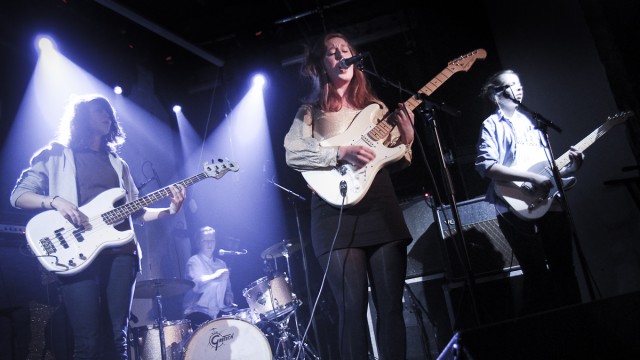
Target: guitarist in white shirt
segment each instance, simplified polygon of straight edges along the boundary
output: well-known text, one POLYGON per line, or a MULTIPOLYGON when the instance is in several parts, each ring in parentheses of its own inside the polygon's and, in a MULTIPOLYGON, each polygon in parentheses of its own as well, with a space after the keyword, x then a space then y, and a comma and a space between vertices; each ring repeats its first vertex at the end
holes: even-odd
MULTIPOLYGON (((491 76, 482 88, 482 94, 497 106, 496 112, 483 121, 478 143, 475 166, 480 175, 492 179, 486 197, 488 202, 495 204, 499 226, 513 250, 522 270, 524 279, 522 313, 530 313, 564 305, 580 302, 581 298, 573 263, 572 233, 569 221, 561 206, 559 199, 549 192, 554 187, 553 176, 530 171, 528 164, 551 163, 546 139, 535 123, 526 113, 519 111, 517 103, 522 101, 524 92, 518 74, 511 70, 505 70, 491 76), (527 218, 519 215, 515 209, 496 192, 496 187, 505 182, 523 182, 536 199, 549 202, 548 211, 536 218, 527 218)), ((569 155, 572 161, 559 172, 563 178, 574 173, 581 165, 585 155, 572 146, 569 155)))
MULTIPOLYGON (((68 138, 62 138, 37 153, 31 160, 30 167, 23 171, 11 194, 11 204, 18 208, 38 210, 55 210, 70 223, 76 226, 86 223, 88 217, 79 209, 107 189, 120 188, 126 190, 126 201, 132 201, 138 197, 138 192, 126 162, 117 155, 117 149, 124 141, 125 136, 116 117, 115 111, 107 99, 101 96, 87 95, 70 104, 60 127, 60 134, 68 134, 68 138)), ((140 269, 140 250, 134 235, 131 241, 123 245, 104 249, 84 271, 70 276, 59 276, 61 292, 69 324, 73 334, 73 359, 128 359, 128 324, 136 276, 140 269)), ((131 215, 143 221, 152 221, 174 214, 180 210, 186 194, 184 186, 176 185, 171 187, 170 206, 166 208, 144 208, 131 215)), ((131 218, 115 226, 131 229, 131 218)))

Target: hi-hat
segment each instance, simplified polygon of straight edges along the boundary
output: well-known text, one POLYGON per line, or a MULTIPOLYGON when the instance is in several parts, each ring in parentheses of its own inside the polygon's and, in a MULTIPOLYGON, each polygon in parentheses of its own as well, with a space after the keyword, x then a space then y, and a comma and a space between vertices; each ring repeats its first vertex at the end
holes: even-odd
POLYGON ((185 292, 192 288, 195 284, 191 280, 172 278, 165 279, 156 279, 137 281, 134 296, 136 298, 153 298, 159 295, 165 297, 183 294, 185 292))
POLYGON ((263 259, 271 259, 287 255, 292 253, 300 249, 300 245, 294 244, 286 240, 282 241, 271 246, 266 249, 260 254, 263 259))

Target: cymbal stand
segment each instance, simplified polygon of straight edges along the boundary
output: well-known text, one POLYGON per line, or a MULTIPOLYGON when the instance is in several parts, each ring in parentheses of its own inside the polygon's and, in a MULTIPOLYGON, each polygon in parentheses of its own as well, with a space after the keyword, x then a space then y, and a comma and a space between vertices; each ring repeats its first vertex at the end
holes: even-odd
MULTIPOLYGON (((294 209, 298 234, 298 239, 300 243, 304 273, 306 279, 305 283, 308 300, 313 298, 311 290, 309 285, 310 281, 307 270, 308 268, 306 252, 303 240, 302 229, 297 201, 301 201, 305 202, 306 198, 284 187, 277 183, 272 179, 267 179, 267 181, 288 194, 288 199, 294 209)), ((318 332, 316 328, 316 323, 312 317, 308 320, 314 331, 313 332, 315 339, 316 346, 319 346, 318 332)), ((309 301, 309 308, 310 314, 313 314, 313 308, 312 301, 309 301)), ((291 277, 291 272, 289 268, 289 263, 287 257, 287 265, 289 273, 291 277)), ((298 333, 299 338, 299 331, 297 327, 298 333)), ((276 263, 276 270, 277 268, 277 261, 276 263)))
POLYGON ((290 316, 295 313, 295 310, 290 313, 281 321, 273 321, 278 330, 278 340, 274 356, 274 360, 289 360, 308 359, 319 360, 320 358, 307 343, 302 342, 299 337, 296 336, 288 331, 288 325, 290 316))
POLYGON ((166 360, 165 336, 164 331, 164 320, 162 308, 162 296, 160 293, 159 287, 156 287, 156 293, 155 298, 157 306, 158 311, 158 317, 157 319, 160 344, 161 352, 161 360, 166 360))

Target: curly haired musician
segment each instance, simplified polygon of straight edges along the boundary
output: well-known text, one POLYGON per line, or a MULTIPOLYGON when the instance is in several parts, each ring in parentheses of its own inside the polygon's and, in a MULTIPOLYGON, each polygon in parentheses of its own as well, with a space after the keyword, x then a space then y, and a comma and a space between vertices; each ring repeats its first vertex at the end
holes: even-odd
MULTIPOLYGON (((117 121, 115 111, 107 99, 101 96, 87 95, 70 104, 61 125, 61 134, 68 134, 68 138, 62 138, 37 153, 31 160, 30 167, 23 171, 12 192, 10 200, 14 207, 26 209, 55 210, 70 223, 79 226, 87 221, 87 216, 78 208, 88 203, 104 191, 114 188, 125 189, 127 203, 138 198, 138 192, 126 162, 117 155, 118 147, 123 144, 125 135, 117 121)), ((59 275, 60 287, 66 312, 73 335, 74 348, 73 359, 95 359, 110 358, 127 359, 127 342, 128 324, 136 276, 140 268, 140 250, 134 235, 133 240, 123 245, 106 248, 82 271, 69 276, 59 275)), ((180 210, 185 197, 185 188, 179 185, 171 186, 171 205, 167 208, 145 208, 132 215, 144 221, 152 221, 174 214, 180 210)), ((131 218, 122 224, 132 230, 131 218)))
MULTIPOLYGON (((496 112, 484 120, 479 138, 475 166, 480 175, 492 180, 485 199, 495 205, 500 229, 511 246, 523 272, 524 285, 523 292, 523 312, 528 313, 580 302, 580 292, 574 269, 571 226, 558 198, 549 193, 555 184, 551 176, 532 171, 528 164, 550 164, 550 155, 545 138, 534 120, 518 107, 524 93, 518 74, 511 70, 503 70, 490 77, 482 88, 482 94, 497 106, 496 112), (521 216, 530 210, 525 206, 521 213, 496 192, 502 183, 520 181, 530 183, 532 191, 547 211, 535 216, 521 216)), ((559 171, 563 178, 575 172, 582 164, 583 154, 573 147, 569 152, 570 164, 559 171)))

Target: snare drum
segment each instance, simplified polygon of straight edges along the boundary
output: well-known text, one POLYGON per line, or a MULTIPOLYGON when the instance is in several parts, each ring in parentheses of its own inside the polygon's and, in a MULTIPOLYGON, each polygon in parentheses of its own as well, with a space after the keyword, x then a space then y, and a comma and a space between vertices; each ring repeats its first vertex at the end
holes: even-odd
POLYGON ((260 330, 254 325, 248 322, 242 320, 227 318, 219 318, 205 323, 195 331, 187 343, 185 348, 183 360, 221 359, 228 360, 238 360, 242 359, 261 360, 273 360, 270 346, 266 338, 260 330))
POLYGON ((291 290, 286 274, 277 274, 272 278, 264 277, 252 283, 243 290, 243 295, 246 299, 250 308, 262 319, 263 317, 269 320, 273 320, 292 312, 300 303, 295 294, 291 290))
MULTIPOLYGON (((159 324, 154 324, 132 329, 132 346, 135 353, 132 359, 148 360, 152 360, 161 358, 162 350, 160 343, 159 324)), ((163 321, 164 340, 167 360, 178 360, 182 359, 184 345, 192 332, 189 320, 179 320, 175 321, 163 321)))

